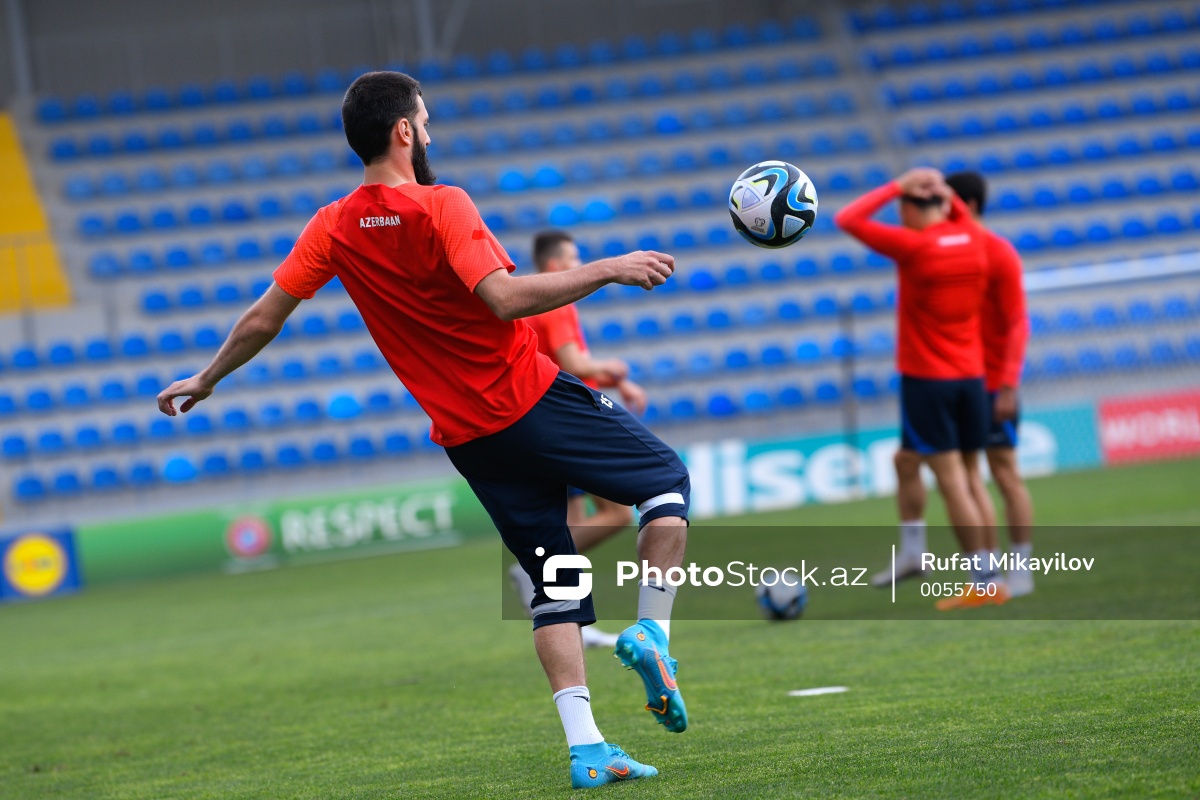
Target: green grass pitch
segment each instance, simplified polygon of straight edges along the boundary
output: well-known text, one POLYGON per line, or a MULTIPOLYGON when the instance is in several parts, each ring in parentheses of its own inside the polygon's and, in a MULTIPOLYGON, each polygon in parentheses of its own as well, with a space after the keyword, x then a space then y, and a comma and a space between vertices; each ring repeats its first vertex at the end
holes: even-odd
MULTIPOLYGON (((0 798, 148 798, 531 798, 571 796, 562 730, 531 645, 527 623, 497 619, 501 581, 494 542, 463 547, 233 576, 212 575, 91 590, 72 598, 0 608, 0 798)), ((672 642, 693 726, 681 737, 664 732, 644 711, 641 683, 604 652, 588 651, 596 720, 607 737, 661 770, 660 778, 597 790, 600 797, 853 798, 1200 797, 1200 626, 1197 622, 831 621, 808 619, 794 623, 677 621, 672 642), (847 685, 845 694, 793 698, 788 689, 847 685)), ((1042 524, 1200 524, 1200 461, 1183 461, 1040 479, 1030 483, 1042 524)), ((741 524, 890 524, 890 501, 867 501, 742 519, 741 524)), ((613 544, 633 550, 630 536, 613 544)))

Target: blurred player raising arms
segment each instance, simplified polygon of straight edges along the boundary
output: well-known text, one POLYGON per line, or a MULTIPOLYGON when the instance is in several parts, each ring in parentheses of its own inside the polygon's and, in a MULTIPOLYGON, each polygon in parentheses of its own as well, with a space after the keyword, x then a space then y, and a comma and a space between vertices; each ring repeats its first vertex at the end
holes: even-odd
MULTIPOLYGON (((579 627, 595 621, 591 594, 576 600, 550 600, 544 588, 543 567, 552 556, 567 558, 570 569, 557 569, 558 583, 570 585, 575 549, 566 520, 568 485, 641 509, 637 557, 664 571, 681 564, 686 542, 689 477, 679 457, 622 408, 601 402, 601 395, 564 372, 537 350, 536 334, 520 319, 567 305, 612 282, 651 289, 664 283, 675 268, 671 255, 639 252, 557 273, 511 277, 512 263, 462 189, 438 185, 426 157, 428 116, 418 82, 400 72, 373 72, 356 79, 343 99, 342 120, 348 143, 365 165, 363 184, 351 194, 317 211, 274 276, 275 283, 240 319, 210 365, 196 376, 174 383, 158 396, 160 410, 174 416, 174 399, 187 397, 179 410, 185 413, 212 393, 219 381, 268 345, 297 305, 337 275, 390 366, 432 420, 431 439, 443 446, 534 583, 534 644, 551 686, 568 741, 572 786, 582 788, 658 774, 605 741, 593 721, 579 627)), ((653 718, 675 733, 686 729, 686 711, 674 678, 676 663, 667 653, 673 588, 641 586, 637 622, 621 635, 617 649, 623 662, 641 676, 653 718)), ((446 646, 470 646, 447 635, 446 646)))
MULTIPOLYGON (((623 405, 640 415, 646 408, 646 396, 640 386, 628 379, 628 364, 616 359, 599 360, 591 357, 574 303, 525 319, 538 336, 538 349, 553 360, 561 369, 575 376, 593 389, 611 388, 619 392, 623 405)), ((595 513, 587 514, 588 495, 573 487, 569 491, 567 518, 577 550, 583 553, 628 526, 633 517, 630 507, 596 496, 590 497, 595 513)), ((538 273, 565 271, 582 266, 578 247, 570 235, 563 231, 543 231, 533 238, 533 260, 538 273)), ((535 593, 532 582, 518 564, 511 569, 512 578, 527 610, 535 593)), ((584 646, 615 646, 617 636, 597 630, 595 626, 586 626, 581 630, 584 646)))
MULTIPOLYGON (((1017 468, 1016 448, 1018 439, 1019 411, 1017 392, 1029 331, 1020 257, 1008 241, 980 225, 986 244, 989 268, 987 289, 982 309, 981 328, 989 418, 986 442, 986 452, 989 468, 1003 498, 1011 545, 1014 552, 1026 558, 1032 553, 1032 501, 1017 468)), ((925 492, 919 473, 919 460, 914 453, 903 462, 897 458, 898 494, 908 498, 908 511, 917 521, 908 523, 920 532, 920 542, 911 544, 919 553, 925 549, 923 516, 925 492)), ((946 182, 978 222, 986 206, 987 187, 983 176, 973 172, 961 172, 946 176, 946 182)), ((990 497, 978 473, 973 473, 973 492, 985 513, 985 547, 991 551, 996 551, 996 530, 990 497)), ((1007 579, 1010 595, 1014 597, 1030 594, 1034 589, 1032 573, 1027 570, 1009 570, 1007 579)), ((887 571, 875 576, 878 585, 890 585, 891 573, 887 571)), ((918 573, 897 566, 897 580, 918 573)))
MULTIPOLYGON (((897 366, 901 376, 901 449, 895 458, 898 470, 914 457, 929 464, 936 478, 954 531, 964 554, 974 560, 971 585, 995 585, 986 591, 969 590, 937 602, 941 609, 1006 601, 1009 593, 991 566, 983 535, 989 512, 981 507, 972 488, 978 468, 978 450, 983 448, 987 417, 979 317, 987 280, 987 262, 982 233, 936 170, 914 169, 846 206, 834 219, 838 226, 874 250, 896 261, 898 277, 897 366), (899 198, 902 228, 871 219, 881 207, 899 198), (959 204, 961 220, 950 219, 953 203, 959 204)), ((911 507, 911 498, 897 494, 904 544, 896 565, 923 552, 924 529, 919 510, 911 507), (914 548, 912 530, 920 524, 921 551, 914 548)))

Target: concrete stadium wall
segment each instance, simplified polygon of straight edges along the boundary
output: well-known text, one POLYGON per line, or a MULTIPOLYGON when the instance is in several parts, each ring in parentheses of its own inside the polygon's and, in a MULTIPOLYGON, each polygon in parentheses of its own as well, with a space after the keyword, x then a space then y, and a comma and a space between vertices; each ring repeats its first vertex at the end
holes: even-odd
MULTIPOLYGON (((124 0, 120 3, 94 3, 77 0, 20 0, 24 10, 35 89, 40 94, 69 95, 125 89, 141 90, 153 85, 173 86, 262 73, 273 76, 289 71, 415 60, 423 53, 419 0, 289 0, 285 3, 256 0, 211 0, 191 3, 124 0)), ((435 52, 443 56, 459 53, 482 54, 497 48, 515 51, 534 45, 550 48, 565 42, 584 44, 598 38, 616 39, 633 33, 651 37, 665 30, 687 31, 696 27, 794 17, 801 9, 783 0, 430 0, 435 52)), ((0 86, 11 93, 11 60, 6 53, 0 68, 0 86)))

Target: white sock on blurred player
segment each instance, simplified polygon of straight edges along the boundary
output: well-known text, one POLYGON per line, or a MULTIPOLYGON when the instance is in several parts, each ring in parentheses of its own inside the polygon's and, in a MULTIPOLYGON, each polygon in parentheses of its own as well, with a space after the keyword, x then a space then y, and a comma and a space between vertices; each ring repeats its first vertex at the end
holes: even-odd
MULTIPOLYGON (((1034 584, 1033 573, 1027 569, 1009 569, 1007 577, 1011 595, 1017 597, 1028 595, 1034 591, 1034 584)), ((1013 544, 1012 548, 1013 556, 1028 559, 1032 554, 1032 542, 1013 544)))
POLYGON ((927 550, 926 531, 926 523, 924 519, 919 519, 908 521, 900 521, 900 555, 906 558, 910 558, 919 561, 922 555, 927 550))
POLYGON ((644 581, 640 584, 638 607, 638 620, 649 619, 657 623, 669 641, 670 635, 670 617, 677 588, 664 582, 662 586, 653 586, 644 581))
POLYGON ((973 581, 979 583, 988 583, 993 582, 997 579, 998 573, 991 565, 991 554, 989 550, 983 549, 968 554, 972 561, 971 576, 973 581))
POLYGON ((534 585, 531 579, 518 562, 514 563, 509 569, 510 577, 519 595, 526 614, 531 614, 531 608, 535 593, 534 585))

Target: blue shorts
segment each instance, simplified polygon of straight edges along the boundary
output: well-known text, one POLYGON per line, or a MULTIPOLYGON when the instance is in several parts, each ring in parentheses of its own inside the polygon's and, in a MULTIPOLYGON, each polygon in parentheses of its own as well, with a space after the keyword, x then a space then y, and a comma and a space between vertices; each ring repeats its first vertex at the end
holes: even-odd
MULTIPOLYGON (((554 555, 577 555, 567 521, 568 487, 573 487, 624 505, 640 507, 640 525, 664 516, 687 517, 690 494, 689 472, 677 454, 620 405, 562 371, 544 395, 521 419, 502 431, 445 449, 452 463, 465 478, 495 524, 503 540, 534 583, 535 593, 532 605, 534 627, 569 622, 589 624, 596 620, 590 594, 581 599, 553 600, 546 595, 543 573, 545 562, 554 555)), ((558 569, 555 587, 580 586, 579 569, 558 569)))
POLYGON ((988 392, 987 396, 988 424, 986 443, 986 448, 1016 448, 1019 440, 1020 408, 1018 404, 1017 414, 1013 419, 1005 421, 998 421, 994 419, 993 415, 996 392, 988 392))
POLYGON ((902 447, 926 455, 957 450, 968 452, 983 449, 990 418, 983 378, 944 380, 927 379, 901 376, 901 409, 902 447))
POLYGON ((586 496, 587 492, 577 487, 571 486, 567 486, 567 494, 569 499, 586 496))

